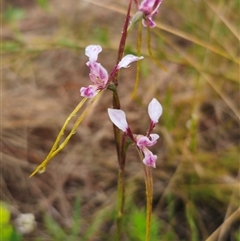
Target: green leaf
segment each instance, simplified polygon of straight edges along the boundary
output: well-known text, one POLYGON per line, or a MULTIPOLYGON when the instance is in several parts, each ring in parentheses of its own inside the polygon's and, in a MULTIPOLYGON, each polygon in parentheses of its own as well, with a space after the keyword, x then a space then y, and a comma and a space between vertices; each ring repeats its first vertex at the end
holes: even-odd
POLYGON ((8 223, 10 219, 10 213, 8 209, 7 210, 7 205, 5 203, 1 202, 0 203, 0 225, 4 224, 8 224, 8 223))
POLYGON ((45 215, 44 220, 45 226, 49 233, 55 239, 53 240, 64 241, 68 240, 67 234, 65 232, 62 228, 53 218, 48 215, 45 215))
POLYGON ((71 230, 71 234, 74 238, 78 236, 78 233, 81 221, 80 213, 81 209, 80 195, 79 194, 76 198, 74 206, 73 214, 73 218, 74 220, 73 225, 71 230))
POLYGON ((7 224, 0 224, 0 241, 6 241, 11 240, 11 237, 13 233, 13 227, 11 225, 7 224))
MULTIPOLYGON (((145 209, 141 209, 139 210, 136 208, 132 207, 131 209, 133 210, 131 214, 129 214, 130 220, 127 221, 130 223, 131 223, 131 227, 128 227, 129 231, 129 236, 130 240, 137 241, 143 241, 145 240, 146 230, 146 214, 145 209)), ((158 221, 156 216, 154 215, 152 215, 151 227, 150 234, 150 240, 153 241, 158 241, 160 240, 159 237, 160 224, 158 221)))

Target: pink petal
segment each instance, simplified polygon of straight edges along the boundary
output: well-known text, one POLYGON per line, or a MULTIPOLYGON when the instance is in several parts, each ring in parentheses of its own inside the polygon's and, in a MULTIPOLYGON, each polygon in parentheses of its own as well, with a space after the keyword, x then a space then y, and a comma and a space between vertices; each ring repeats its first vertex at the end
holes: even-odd
POLYGON ((153 16, 157 11, 162 1, 163 0, 143 0, 140 5, 139 7, 139 11, 141 11, 147 16, 153 16))
POLYGON ((159 7, 162 1, 163 0, 145 0, 143 1, 142 1, 139 7, 139 11, 143 12, 143 13, 145 17, 142 21, 142 23, 146 28, 148 24, 150 28, 154 28, 156 25, 156 24, 152 19, 152 18, 156 13, 157 15, 158 9, 159 7))
POLYGON ((98 93, 97 88, 97 86, 95 85, 90 85, 86 88, 87 87, 83 87, 80 89, 80 93, 82 97, 92 98, 93 97, 98 93))
POLYGON ((157 157, 158 156, 154 155, 153 154, 149 149, 145 148, 143 150, 144 156, 143 163, 148 166, 155 168, 156 168, 156 163, 157 157))
POLYGON ((144 19, 142 21, 143 26, 146 27, 149 25, 150 28, 154 28, 156 25, 156 24, 153 20, 152 22, 152 18, 150 17, 148 17, 147 20, 144 19), (148 23, 146 22, 147 21, 148 21, 148 23))
POLYGON ((162 0, 156 0, 152 9, 151 16, 154 16, 156 13, 157 15, 158 9, 159 8, 161 3, 162 3, 162 0))
POLYGON ((158 138, 159 140, 159 135, 157 134, 150 134, 150 138, 153 144, 154 143, 155 144, 157 140, 158 138))
POLYGON ((108 108, 108 114, 112 122, 120 129, 125 132, 127 131, 128 125, 126 120, 126 116, 124 112, 124 111, 116 109, 112 109, 108 108))
POLYGON ((160 103, 159 103, 154 97, 150 103, 149 102, 148 109, 148 113, 152 122, 157 123, 159 119, 162 114, 162 107, 160 103))
POLYGON ((102 47, 99 45, 90 45, 86 47, 85 51, 85 55, 89 57, 89 61, 93 61, 95 62, 98 58, 98 54, 102 51, 102 47))
POLYGON ((95 62, 90 62, 90 60, 87 64, 90 69, 90 73, 89 75, 92 82, 100 87, 100 89, 104 88, 108 80, 108 73, 106 69, 99 63, 95 62))
POLYGON ((139 135, 138 134, 136 138, 137 140, 137 145, 140 149, 144 149, 143 148, 148 146, 152 146, 156 144, 157 140, 159 137, 159 135, 155 134, 151 134, 150 136, 150 140, 147 136, 139 135))
POLYGON ((138 57, 131 54, 127 54, 129 55, 124 56, 122 60, 118 63, 117 68, 117 69, 124 68, 130 67, 128 66, 133 62, 140 60, 144 58, 143 56, 138 57))
POLYGON ((141 11, 145 13, 150 13, 154 4, 156 0, 143 0, 139 6, 139 11, 141 11))

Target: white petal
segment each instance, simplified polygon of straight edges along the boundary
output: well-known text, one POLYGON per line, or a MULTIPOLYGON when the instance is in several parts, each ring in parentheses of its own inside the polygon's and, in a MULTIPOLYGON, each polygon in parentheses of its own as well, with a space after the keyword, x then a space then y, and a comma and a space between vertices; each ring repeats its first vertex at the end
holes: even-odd
POLYGON ((90 45, 86 47, 85 51, 85 55, 89 57, 89 61, 93 61, 93 62, 97 61, 98 57, 98 54, 102 51, 102 47, 99 45, 90 45))
POLYGON ((109 116, 112 122, 120 129, 125 132, 127 131, 128 125, 126 120, 126 116, 124 112, 124 111, 116 109, 110 109, 109 107, 108 112, 109 116))
POLYGON ((150 134, 151 139, 152 143, 156 143, 157 139, 159 139, 159 135, 157 134, 150 134))
POLYGON ((150 117, 151 120, 155 123, 157 123, 159 119, 162 114, 162 107, 160 103, 159 103, 154 97, 150 103, 149 102, 148 109, 148 113, 150 117))
POLYGON ((129 65, 133 62, 140 60, 144 58, 143 56, 138 57, 131 54, 127 54, 129 55, 124 56, 122 60, 118 63, 118 69, 122 68, 126 68, 130 66, 129 65))

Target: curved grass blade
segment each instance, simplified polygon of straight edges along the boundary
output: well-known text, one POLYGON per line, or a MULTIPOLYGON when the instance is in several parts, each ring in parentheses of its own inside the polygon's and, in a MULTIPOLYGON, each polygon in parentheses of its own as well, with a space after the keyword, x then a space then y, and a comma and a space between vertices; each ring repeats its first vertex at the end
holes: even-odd
POLYGON ((158 66, 166 72, 167 72, 167 69, 153 56, 151 48, 151 33, 150 28, 151 27, 147 26, 147 30, 148 38, 147 36, 148 40, 147 38, 148 51, 151 58, 157 66, 158 66))
POLYGON ((77 128, 85 117, 91 108, 91 107, 95 102, 101 95, 103 91, 100 91, 92 100, 91 102, 86 108, 77 120, 74 125, 71 131, 62 143, 58 146, 58 145, 70 120, 73 118, 83 105, 86 102, 87 98, 84 98, 77 106, 74 110, 69 116, 66 120, 58 135, 56 140, 54 143, 54 144, 46 158, 34 171, 30 176, 30 177, 34 176, 37 172, 41 172, 45 171, 46 167, 46 166, 51 159, 55 156, 66 146, 70 139, 75 133, 77 129, 77 128))
MULTIPOLYGON (((139 57, 141 53, 142 37, 142 24, 143 23, 139 22, 138 30, 137 47, 137 54, 139 57)), ((131 98, 134 98, 136 95, 137 89, 139 85, 140 71, 140 64, 142 64, 138 61, 137 63, 136 78, 135 82, 134 87, 131 98)))

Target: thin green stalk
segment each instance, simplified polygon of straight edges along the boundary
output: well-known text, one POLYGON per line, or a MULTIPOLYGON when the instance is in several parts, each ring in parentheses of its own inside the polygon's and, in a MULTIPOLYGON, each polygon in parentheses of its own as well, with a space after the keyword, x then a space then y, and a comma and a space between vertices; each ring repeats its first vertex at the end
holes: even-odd
MULTIPOLYGON (((153 183, 152 176, 151 167, 149 167, 144 164, 143 165, 144 177, 145 181, 146 191, 146 203, 147 207, 146 214, 146 232, 145 241, 149 241, 150 239, 151 220, 152 214, 152 207, 153 189, 153 183)), ((138 148, 138 152, 141 160, 143 159, 143 154, 138 148)))
POLYGON ((123 216, 125 196, 125 192, 124 177, 124 169, 120 168, 118 170, 118 182, 117 199, 117 240, 120 240, 122 227, 123 216))
POLYGON ((148 167, 144 165, 145 173, 145 177, 146 193, 147 205, 147 209, 146 214, 147 212, 146 219, 146 234, 145 241, 149 241, 150 239, 151 220, 152 212, 152 203, 153 191, 152 176, 151 171, 151 167, 148 167))

